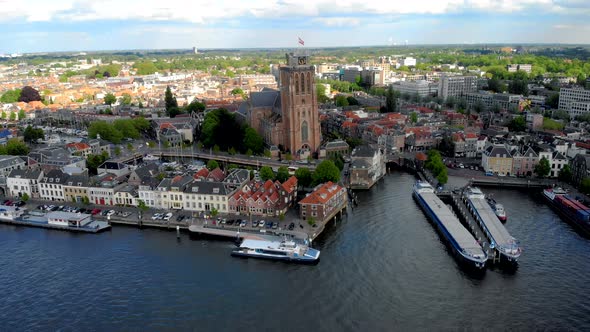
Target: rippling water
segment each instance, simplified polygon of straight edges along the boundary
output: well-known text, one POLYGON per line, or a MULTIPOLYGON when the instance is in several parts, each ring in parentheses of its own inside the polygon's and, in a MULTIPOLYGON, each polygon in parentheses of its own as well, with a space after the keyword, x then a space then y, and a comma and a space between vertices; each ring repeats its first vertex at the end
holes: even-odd
POLYGON ((488 270, 484 276, 472 276, 462 271, 410 195, 413 176, 393 172, 370 191, 359 193, 360 205, 331 227, 315 244, 322 252, 322 261, 316 266, 305 266, 230 257, 231 242, 192 239, 184 233, 179 242, 173 232, 119 227, 98 236, 0 225, 0 331, 29 330, 99 331, 110 330, 140 331, 151 330, 277 330, 348 331, 513 329, 522 330, 551 329, 590 330, 590 240, 583 238, 555 215, 537 196, 517 191, 484 190, 505 205, 509 218, 506 227, 525 247, 517 271, 488 270))

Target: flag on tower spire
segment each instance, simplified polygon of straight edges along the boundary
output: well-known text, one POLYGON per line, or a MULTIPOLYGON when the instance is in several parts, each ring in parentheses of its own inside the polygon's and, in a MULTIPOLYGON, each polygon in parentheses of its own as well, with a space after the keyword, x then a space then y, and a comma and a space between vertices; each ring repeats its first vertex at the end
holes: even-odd
POLYGON ((299 44, 304 45, 304 41, 299 37, 298 38, 298 42, 299 44))

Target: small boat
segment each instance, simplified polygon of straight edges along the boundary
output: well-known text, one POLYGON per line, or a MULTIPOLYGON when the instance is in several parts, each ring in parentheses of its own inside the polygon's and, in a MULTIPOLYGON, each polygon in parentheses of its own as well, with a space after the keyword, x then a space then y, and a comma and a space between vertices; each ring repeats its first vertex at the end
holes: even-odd
POLYGON ((274 241, 268 240, 244 239, 238 248, 234 249, 231 254, 232 256, 257 258, 264 259, 277 260, 301 263, 316 263, 319 259, 320 251, 305 245, 297 243, 291 240, 274 241))
POLYGON ((506 222, 507 218, 507 216, 504 208, 502 204, 498 203, 492 198, 487 198, 488 203, 491 207, 496 215, 500 221, 505 222, 506 222))

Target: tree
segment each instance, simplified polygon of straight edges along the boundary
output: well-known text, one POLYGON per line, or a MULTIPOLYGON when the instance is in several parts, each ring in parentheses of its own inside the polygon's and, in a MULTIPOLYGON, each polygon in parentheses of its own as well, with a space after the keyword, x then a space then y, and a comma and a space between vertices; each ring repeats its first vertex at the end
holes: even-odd
POLYGON ((590 177, 585 177, 581 182, 580 186, 580 190, 584 193, 586 194, 590 194, 590 177))
POLYGON ((277 171, 277 173, 275 179, 282 183, 284 182, 290 177, 289 170, 286 166, 280 166, 277 171))
POLYGON ((508 126, 511 131, 517 132, 521 132, 526 130, 526 121, 524 117, 522 116, 518 116, 511 121, 508 126))
POLYGON ((210 215, 214 218, 218 215, 218 210, 216 208, 212 208, 210 211, 210 215))
POLYGON ((349 106, 349 104, 346 96, 342 95, 339 95, 335 97, 335 103, 337 107, 340 107, 349 106))
POLYGON ((312 181, 312 174, 311 172, 308 168, 304 167, 300 167, 302 168, 298 168, 295 172, 295 177, 297 178, 298 182, 299 185, 305 188, 310 186, 312 181))
POLYGON ((19 97, 18 101, 27 103, 33 101, 41 101, 42 99, 39 92, 35 89, 30 86, 24 86, 22 90, 19 97))
POLYGON ((557 110, 552 112, 552 118, 555 119, 561 120, 568 121, 570 120, 570 116, 568 112, 564 110, 557 110))
POLYGON ((544 156, 534 168, 534 173, 538 175, 537 176, 541 178, 545 177, 549 174, 551 169, 549 161, 548 161, 544 156))
POLYGON ((117 99, 114 94, 110 93, 108 93, 104 96, 104 100, 103 98, 105 104, 110 106, 110 105, 114 104, 117 100, 117 99))
POLYGON ((271 167, 267 166, 263 166, 262 168, 261 166, 259 173, 260 177, 263 181, 272 180, 274 177, 275 176, 273 171, 271 167))
POLYGON ((244 97, 245 93, 244 92, 241 88, 234 88, 230 93, 235 96, 235 95, 239 95, 243 97, 244 97))
POLYGON ((490 79, 488 79, 488 90, 490 90, 497 93, 502 93, 506 91, 507 89, 506 85, 500 80, 498 78, 494 77, 490 79))
POLYGON ((190 104, 186 106, 186 111, 189 113, 193 113, 197 112, 198 113, 202 112, 206 109, 206 105, 198 100, 196 99, 194 99, 190 104))
POLYGON ((456 101, 455 97, 451 96, 448 96, 445 101, 445 106, 451 108, 453 108, 456 103, 456 101))
POLYGON ((326 88, 324 84, 322 84, 318 83, 317 85, 316 83, 316 93, 317 101, 320 105, 329 101, 329 97, 326 94, 326 88))
POLYGON ((16 89, 14 90, 10 90, 5 92, 0 98, 0 102, 5 103, 14 103, 18 102, 21 96, 22 89, 16 89))
POLYGON ((122 134, 124 138, 128 138, 137 139, 141 136, 140 135, 135 125, 134 124, 133 120, 129 119, 118 119, 114 121, 112 126, 122 134))
POLYGON ((165 93, 165 106, 167 114, 172 118, 173 117, 180 113, 179 109, 178 108, 178 104, 176 99, 173 95, 171 91, 170 86, 167 86, 165 93))
POLYGON ((416 112, 412 112, 410 115, 410 120, 413 124, 417 123, 418 119, 417 113, 416 112))
POLYGON ((317 166, 315 171, 312 176, 313 184, 316 185, 330 181, 334 182, 338 182, 340 179, 340 171, 334 163, 330 160, 324 160, 317 166))
POLYGON ((5 153, 2 153, 2 154, 23 156, 28 154, 30 150, 28 146, 24 143, 16 138, 13 138, 8 140, 5 146, 5 153))
POLYGON ((244 148, 251 150, 255 154, 259 154, 263 152, 264 148, 264 142, 262 137, 251 127, 247 127, 244 132, 244 148))
POLYGON ((529 91, 528 88, 528 81, 524 79, 515 79, 510 82, 508 86, 508 90, 510 93, 517 94, 522 94, 520 95, 528 96, 529 91))
POLYGON ((447 169, 445 166, 436 177, 438 182, 443 185, 447 183, 448 181, 448 176, 447 169))
POLYGON ((124 93, 122 96, 121 104, 122 103, 124 105, 130 105, 132 101, 131 95, 127 94, 129 93, 124 93))
POLYGON ((23 193, 21 197, 21 200, 26 203, 30 198, 28 194, 27 193, 23 193))
POLYGON ((15 121, 16 119, 16 114, 15 112, 11 112, 10 115, 10 121, 15 121))
POLYGON ((132 123, 133 125, 138 131, 143 132, 147 131, 150 127, 150 122, 143 117, 137 117, 132 119, 132 123))
POLYGON ((122 152, 120 147, 118 145, 116 148, 115 146, 114 152, 116 156, 120 156, 122 152))
POLYGON ((558 108, 559 98, 559 93, 552 93, 551 95, 547 97, 545 101, 545 105, 546 105, 552 109, 556 109, 558 108))
POLYGON ((88 196, 83 196, 82 199, 83 204, 87 205, 91 204, 90 203, 88 196))
POLYGON ((137 201, 138 203, 137 207, 143 212, 147 211, 149 208, 144 201, 140 199, 140 200, 137 201))
POLYGON ((25 128, 24 133, 24 140, 27 142, 35 142, 39 139, 43 139, 44 138, 44 134, 43 129, 39 128, 32 128, 30 125, 25 128))
POLYGON ((217 161, 213 159, 212 159, 208 161, 207 165, 207 169, 212 170, 213 170, 220 167, 217 161))
POLYGON ((18 115, 18 119, 21 120, 25 119, 26 118, 26 114, 25 111, 21 109, 20 111, 19 109, 18 115))
POLYGON ((5 111, 2 111, 1 116, 1 117, 3 120, 7 118, 7 115, 5 111))
POLYGON ((396 112, 397 106, 397 97, 395 91, 394 91, 392 86, 389 86, 386 94, 386 98, 385 111, 389 113, 394 112, 396 112))
POLYGON ((97 138, 99 134, 101 139, 104 139, 116 144, 120 143, 123 137, 122 133, 112 125, 104 121, 94 121, 88 129, 88 134, 90 138, 97 138))
POLYGON ((102 164, 108 159, 108 155, 105 150, 104 152, 99 155, 93 154, 89 154, 87 157, 87 161, 86 163, 90 173, 95 174, 97 174, 97 168, 102 164))
POLYGON ((572 174, 573 176, 570 166, 567 164, 559 171, 558 176, 559 181, 565 182, 567 183, 571 182, 572 178, 572 174))
POLYGON ((359 103, 357 99, 351 96, 350 96, 346 98, 349 105, 359 105, 359 103))

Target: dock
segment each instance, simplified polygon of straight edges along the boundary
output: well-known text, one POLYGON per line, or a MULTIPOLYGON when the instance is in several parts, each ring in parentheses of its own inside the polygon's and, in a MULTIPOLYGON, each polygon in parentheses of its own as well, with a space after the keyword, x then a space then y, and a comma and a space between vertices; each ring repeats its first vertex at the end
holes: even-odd
POLYGON ((453 206, 458 214, 458 216, 464 223, 466 227, 470 232, 477 240, 480 244, 482 248, 486 253, 489 260, 493 260, 494 255, 493 251, 490 247, 486 237, 485 236, 483 231, 480 226, 471 214, 470 215, 469 209, 466 205, 461 199, 460 195, 454 193, 448 192, 444 192, 440 193, 437 193, 437 195, 445 197, 450 197, 453 206))
POLYGON ((10 220, 0 219, 0 223, 12 225, 42 228, 56 230, 68 231, 84 233, 92 233, 96 234, 108 230, 112 226, 105 222, 94 220, 87 225, 79 227, 67 226, 56 225, 50 224, 46 222, 32 218, 19 218, 14 220, 10 220))
POLYGON ((546 188, 550 187, 555 184, 555 181, 544 179, 527 179, 508 177, 479 177, 475 178, 471 178, 469 182, 470 182, 470 186, 492 187, 515 188, 546 188))
POLYGON ((298 231, 281 230, 251 229, 227 226, 221 227, 203 224, 193 224, 188 227, 190 232, 204 235, 220 237, 231 239, 245 239, 243 238, 262 240, 266 239, 270 236, 274 237, 279 236, 288 236, 291 238, 298 239, 302 241, 308 241, 309 237, 306 233, 298 231))

